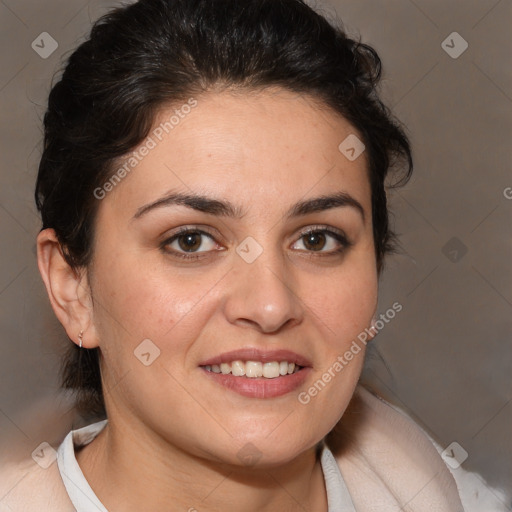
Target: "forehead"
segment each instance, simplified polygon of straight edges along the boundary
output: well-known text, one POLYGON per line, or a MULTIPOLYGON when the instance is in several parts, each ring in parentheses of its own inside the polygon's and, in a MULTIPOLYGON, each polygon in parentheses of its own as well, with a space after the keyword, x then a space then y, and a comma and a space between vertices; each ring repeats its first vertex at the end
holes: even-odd
POLYGON ((153 201, 160 194, 170 189, 179 189, 185 192, 199 192, 222 197, 238 197, 241 204, 248 206, 259 202, 267 212, 273 205, 284 205, 299 198, 342 190, 349 192, 368 208, 370 193, 365 152, 353 161, 349 160, 338 146, 349 137, 359 136, 352 125, 338 114, 313 98, 280 89, 271 89, 263 91, 211 92, 160 109, 148 137, 133 151, 137 158, 129 155, 116 164, 130 170, 126 176, 107 197, 106 203, 119 204, 134 212, 145 202, 153 201))

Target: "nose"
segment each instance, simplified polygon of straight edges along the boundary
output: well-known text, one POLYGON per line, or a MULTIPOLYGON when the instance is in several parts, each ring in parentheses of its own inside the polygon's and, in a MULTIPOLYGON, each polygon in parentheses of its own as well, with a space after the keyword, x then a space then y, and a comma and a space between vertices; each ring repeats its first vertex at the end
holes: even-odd
POLYGON ((237 255, 230 274, 229 289, 224 306, 226 316, 230 323, 243 327, 253 328, 263 333, 274 333, 291 326, 302 322, 304 311, 304 305, 298 294, 296 280, 286 265, 283 257, 276 254, 271 254, 271 250, 266 250, 253 262, 249 263, 237 255))

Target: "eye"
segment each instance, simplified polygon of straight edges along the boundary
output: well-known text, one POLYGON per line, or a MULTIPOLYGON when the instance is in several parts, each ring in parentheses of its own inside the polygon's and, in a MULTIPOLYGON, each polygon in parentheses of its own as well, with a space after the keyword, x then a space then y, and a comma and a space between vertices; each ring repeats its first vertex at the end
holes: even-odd
POLYGON ((351 245, 347 238, 342 232, 338 232, 324 227, 314 227, 302 232, 299 239, 293 247, 296 249, 302 249, 296 246, 300 241, 306 252, 319 252, 323 255, 329 255, 338 254, 342 252, 351 245))
MULTIPOLYGON (((212 234, 198 228, 182 227, 174 234, 165 240, 161 245, 162 250, 171 255, 182 259, 191 260, 207 257, 207 253, 220 249, 212 234)), ((317 253, 322 256, 331 256, 338 255, 346 250, 351 244, 343 232, 335 231, 331 228, 316 226, 300 233, 298 241, 291 248, 311 253, 317 253), (297 247, 298 244, 304 247, 297 247)))
POLYGON ((186 259, 196 259, 203 256, 195 253, 203 253, 215 250, 217 245, 212 235, 202 230, 195 228, 181 228, 179 231, 163 242, 162 247, 165 251, 170 253, 178 257, 186 259))

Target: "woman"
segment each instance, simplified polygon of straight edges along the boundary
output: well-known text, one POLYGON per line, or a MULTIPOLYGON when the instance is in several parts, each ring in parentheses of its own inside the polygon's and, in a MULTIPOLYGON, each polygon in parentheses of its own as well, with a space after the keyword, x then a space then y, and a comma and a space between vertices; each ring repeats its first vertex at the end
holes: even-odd
POLYGON ((15 505, 27 510, 128 511, 159 510, 462 511, 455 483, 433 445, 413 422, 358 385, 367 342, 374 336, 379 274, 393 241, 386 204, 385 179, 396 171, 405 183, 413 167, 408 139, 376 94, 381 62, 373 49, 348 38, 300 0, 142 0, 108 14, 94 26, 90 38, 73 53, 60 80, 52 89, 45 121, 45 143, 37 182, 36 199, 44 224, 37 241, 39 267, 51 304, 73 345, 65 368, 64 385, 78 391, 78 409, 85 415, 106 418, 69 433, 58 448, 57 464, 28 472, 15 505))

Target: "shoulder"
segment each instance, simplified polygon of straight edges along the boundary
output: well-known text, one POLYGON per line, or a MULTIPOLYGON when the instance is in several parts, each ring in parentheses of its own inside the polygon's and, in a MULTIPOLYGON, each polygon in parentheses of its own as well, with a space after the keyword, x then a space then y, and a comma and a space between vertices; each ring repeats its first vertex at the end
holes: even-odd
POLYGON ((463 511, 455 481, 435 447, 418 425, 414 421, 362 386, 358 386, 354 395, 341 420, 326 440, 336 459, 358 510, 371 512, 379 510, 402 510, 406 512, 459 512, 463 511))
POLYGON ((52 510, 52 512, 75 512, 75 509, 69 499, 62 480, 56 459, 45 469, 31 458, 26 460, 6 461, 0 464, 0 512, 8 511, 39 512, 43 510, 52 510))

